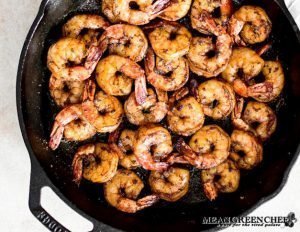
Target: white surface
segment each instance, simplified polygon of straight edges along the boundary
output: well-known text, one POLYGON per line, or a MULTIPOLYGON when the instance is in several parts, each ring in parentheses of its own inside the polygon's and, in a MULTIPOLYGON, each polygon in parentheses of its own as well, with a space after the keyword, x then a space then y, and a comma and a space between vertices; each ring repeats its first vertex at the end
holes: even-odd
MULTIPOLYGON (((1 88, 0 93, 0 152, 1 156, 0 167, 0 225, 1 231, 25 231, 38 232, 47 231, 47 229, 32 216, 28 207, 28 199, 30 168, 30 162, 29 157, 21 136, 17 119, 15 99, 15 86, 18 61, 22 46, 26 35, 37 13, 40 2, 40 0, 9 0, 11 1, 0 0, 0 54, 1 58, 0 71, 0 84, 1 88)), ((267 215, 286 216, 290 211, 295 212, 298 220, 294 228, 277 228, 263 229, 263 231, 300 231, 300 204, 299 197, 300 187, 299 183, 300 175, 300 161, 299 158, 290 174, 288 182, 282 191, 277 196, 260 207, 251 214, 257 216, 267 215)), ((74 231, 86 231, 91 229, 91 225, 81 220, 79 216, 74 214, 68 207, 47 190, 48 193, 44 194, 43 203, 50 212, 56 212, 60 217, 60 221, 74 231)), ((290 8, 299 25, 300 25, 300 0, 286 0, 287 4, 290 8)), ((252 231, 254 228, 230 228, 225 231, 252 231)))

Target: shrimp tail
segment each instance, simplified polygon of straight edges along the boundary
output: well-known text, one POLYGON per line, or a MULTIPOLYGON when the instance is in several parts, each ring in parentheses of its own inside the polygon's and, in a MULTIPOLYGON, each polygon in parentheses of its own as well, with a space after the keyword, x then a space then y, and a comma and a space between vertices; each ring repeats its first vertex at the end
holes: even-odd
POLYGON ((191 93, 194 98, 198 99, 198 82, 194 79, 193 78, 190 82, 190 87, 191 93))
POLYGON ((161 13, 163 13, 161 12, 172 4, 172 1, 170 0, 157 0, 151 7, 151 16, 152 14, 154 18, 155 17, 161 13))
POLYGON ((58 126, 58 123, 54 123, 53 129, 50 136, 49 146, 52 150, 56 150, 59 145, 61 140, 63 136, 64 128, 63 126, 58 126))
POLYGON ((181 154, 177 153, 174 153, 170 155, 166 160, 167 163, 171 165, 173 165, 175 163, 185 164, 189 164, 189 163, 181 154))
POLYGON ((96 90, 96 86, 94 82, 95 81, 89 80, 85 83, 82 99, 83 102, 87 100, 93 101, 94 99, 95 94, 96 90))
MULTIPOLYGON (((73 181, 77 184, 79 185, 81 181, 83 172, 83 167, 84 161, 89 162, 94 162, 95 160, 94 154, 84 154, 79 150, 75 155, 75 156, 72 163, 73 173, 73 181)), ((84 148, 90 145, 85 145, 87 146, 81 147, 84 148)))
POLYGON ((126 156, 125 155, 122 150, 121 150, 117 144, 118 139, 120 136, 121 131, 123 127, 123 124, 121 124, 117 129, 109 134, 108 141, 109 146, 112 150, 116 152, 120 159, 122 159, 126 156))
POLYGON ((156 195, 151 195, 144 197, 138 200, 137 203, 137 210, 140 210, 148 207, 153 205, 154 204, 159 201, 159 197, 156 195))
POLYGON ((205 194, 207 198, 211 201, 215 199, 216 199, 217 195, 217 191, 213 184, 214 183, 204 183, 203 185, 203 189, 205 194))
POLYGON ((249 96, 254 97, 258 97, 263 94, 270 95, 272 94, 273 88, 273 84, 270 82, 265 82, 263 83, 255 84, 255 85, 248 87, 249 96))
POLYGON ((260 56, 261 56, 267 52, 272 46, 271 42, 268 43, 264 45, 255 52, 260 56))
POLYGON ((196 155, 194 151, 186 144, 183 138, 179 138, 175 145, 176 150, 186 158, 192 158, 196 157, 196 155))
POLYGON ((146 101, 147 95, 147 89, 145 76, 144 76, 137 78, 135 81, 135 94, 136 100, 139 105, 141 105, 146 101))

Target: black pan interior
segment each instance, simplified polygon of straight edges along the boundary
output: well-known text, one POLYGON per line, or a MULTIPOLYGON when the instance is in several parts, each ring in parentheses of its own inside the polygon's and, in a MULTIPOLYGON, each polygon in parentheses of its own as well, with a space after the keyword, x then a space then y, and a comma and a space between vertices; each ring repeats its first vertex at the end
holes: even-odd
MULTIPOLYGON (((278 113, 278 128, 270 141, 264 145, 264 160, 261 165, 252 171, 242 173, 240 188, 237 192, 230 194, 221 194, 215 202, 208 202, 203 195, 200 183, 198 171, 192 169, 192 178, 191 187, 186 197, 175 203, 170 204, 163 201, 152 207, 132 215, 123 213, 109 206, 104 199, 101 185, 90 184, 84 180, 79 189, 72 181, 71 169, 70 165, 75 151, 80 144, 63 142, 57 151, 53 152, 48 147, 50 129, 53 122, 53 117, 59 109, 53 104, 48 91, 48 82, 50 74, 46 67, 46 58, 48 47, 61 36, 61 27, 64 22, 73 15, 84 12, 95 13, 100 13, 100 1, 92 0, 81 1, 59 0, 49 0, 44 15, 30 40, 28 50, 22 67, 21 88, 21 107, 27 135, 32 149, 40 164, 50 179, 66 198, 87 214, 106 224, 118 229, 134 231, 197 231, 211 228, 214 225, 202 225, 202 216, 235 216, 243 214, 256 207, 266 198, 277 193, 282 186, 285 174, 296 152, 300 138, 300 67, 299 63, 300 55, 299 43, 294 31, 287 18, 276 3, 270 0, 235 1, 235 8, 242 4, 261 5, 269 15, 273 23, 273 31, 269 40, 273 44, 272 49, 263 58, 268 59, 279 59, 284 66, 286 78, 286 84, 283 94, 274 102, 269 105, 278 113)), ((225 127, 229 134, 233 130, 226 121, 217 123, 225 127)), ((102 135, 98 135, 90 141, 102 141, 106 137, 102 135)), ((140 175, 146 183, 147 174, 141 171, 140 175)), ((188 17, 181 22, 188 25, 188 17)), ((207 119, 206 124, 211 123, 207 119)), ((147 187, 143 195, 148 191, 147 187)))

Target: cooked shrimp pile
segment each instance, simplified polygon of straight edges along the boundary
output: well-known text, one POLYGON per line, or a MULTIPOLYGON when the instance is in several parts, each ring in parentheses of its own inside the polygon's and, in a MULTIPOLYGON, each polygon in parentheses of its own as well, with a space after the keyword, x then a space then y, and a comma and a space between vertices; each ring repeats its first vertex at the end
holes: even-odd
POLYGON ((234 12, 232 0, 158 0, 154 1, 128 0, 102 0, 102 16, 93 14, 82 14, 74 16, 65 23, 62 30, 62 37, 48 49, 47 65, 52 74, 49 78, 49 91, 53 101, 60 109, 55 118, 50 136, 49 147, 54 150, 58 148, 61 142, 72 141, 80 142, 72 164, 74 180, 78 186, 82 180, 104 185, 104 197, 110 205, 124 212, 133 213, 151 206, 160 200, 172 202, 182 199, 189 191, 191 170, 200 170, 199 180, 202 184, 203 191, 209 200, 215 200, 220 193, 229 193, 238 190, 240 179, 240 173, 253 169, 263 161, 263 142, 269 139, 276 130, 277 121, 276 114, 267 103, 276 101, 284 88, 284 71, 279 60, 264 60, 264 53, 270 48, 269 37, 272 25, 267 13, 259 6, 242 6, 234 12), (138 174, 142 168, 149 174, 148 182, 151 192, 140 194, 146 184, 138 174), (222 128, 220 121, 231 121, 231 128, 222 128), (96 134, 106 134, 106 140, 97 141, 96 134), (220 8, 220 16, 216 17, 214 12, 220 8), (190 17, 190 20, 180 20, 185 17, 190 17))

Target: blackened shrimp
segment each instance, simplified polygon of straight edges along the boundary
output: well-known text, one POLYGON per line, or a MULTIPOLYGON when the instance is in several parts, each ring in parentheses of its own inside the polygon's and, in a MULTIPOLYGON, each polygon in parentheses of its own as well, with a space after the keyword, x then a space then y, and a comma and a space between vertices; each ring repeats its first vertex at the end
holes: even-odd
POLYGON ((167 118, 168 126, 170 130, 177 134, 185 136, 189 136, 193 134, 197 131, 203 126, 205 118, 202 106, 194 97, 190 96, 185 97, 182 93, 185 88, 184 88, 174 93, 169 102, 173 102, 170 107, 167 118), (179 93, 180 97, 177 93, 179 93))
POLYGON ((189 186, 190 174, 188 170, 181 168, 172 167, 166 171, 162 172, 155 171, 151 171, 149 178, 149 184, 153 193, 157 194, 161 199, 171 202, 174 202, 179 200, 180 199, 188 192, 189 186))
POLYGON ((151 32, 149 34, 149 39, 152 47, 156 55, 165 60, 173 60, 181 57, 188 53, 192 36, 188 29, 182 25, 176 22, 161 21, 156 24, 150 27, 156 28, 151 32))
POLYGON ((174 91, 179 89, 185 85, 188 80, 189 76, 189 69, 187 60, 184 58, 180 58, 175 61, 170 61, 164 60, 158 57, 155 60, 155 55, 152 49, 149 47, 145 61, 146 73, 148 82, 152 85, 157 89, 164 91, 174 91), (165 71, 160 69, 161 66, 168 67, 168 72, 163 72, 165 71), (160 66, 155 66, 157 62, 160 66))
POLYGON ((162 162, 162 159, 166 158, 166 156, 170 154, 173 150, 171 136, 167 129, 157 125, 149 124, 150 125, 143 126, 139 128, 134 148, 134 153, 138 161, 144 169, 149 170, 153 170, 162 171, 167 169, 169 165, 165 162, 162 162))
POLYGON ((83 176, 83 178, 95 183, 103 183, 109 181, 115 175, 117 171, 118 161, 118 156, 107 144, 101 143, 94 144, 89 144, 81 146, 77 151, 73 159, 72 165, 73 169, 74 181, 79 184, 83 176))
POLYGON ((272 109, 264 103, 251 101, 247 103, 247 104, 243 112, 243 104, 236 108, 232 116, 233 124, 236 128, 243 130, 249 131, 253 133, 263 141, 267 140, 274 132, 277 124, 277 120, 276 115, 272 109))
POLYGON ((233 37, 236 43, 240 45, 253 44, 263 42, 269 35, 271 31, 272 24, 266 12, 261 8, 257 6, 252 6, 246 5, 248 6, 243 6, 238 10, 234 13, 230 20, 229 25, 229 29, 230 33, 233 37))
POLYGON ((84 90, 85 82, 83 81, 66 81, 62 79, 58 78, 57 78, 53 75, 51 75, 49 82, 49 89, 51 96, 57 105, 61 107, 64 107, 68 105, 73 104, 81 103, 82 101, 82 97, 84 90))
POLYGON ((191 11, 191 23, 192 27, 202 33, 207 34, 218 34, 223 33, 226 29, 229 18, 231 16, 233 8, 232 4, 232 0, 195 0, 192 6, 191 11), (221 17, 213 17, 213 12, 219 8, 220 9, 221 17))
POLYGON ((47 61, 47 65, 49 69, 56 78, 60 78, 64 80, 73 81, 81 81, 89 78, 94 70, 105 49, 107 49, 101 43, 91 47, 87 50, 86 44, 81 40, 73 38, 66 37, 61 39, 51 46, 48 51, 47 61), (85 58, 85 61, 82 65, 82 62, 85 58), (73 65, 69 65, 72 63, 73 65))
POLYGON ((168 104, 167 106, 168 98, 167 93, 157 90, 155 91, 149 87, 147 91, 147 96, 143 104, 138 104, 133 92, 126 101, 124 105, 124 110, 127 118, 132 124, 137 125, 144 125, 148 123, 157 123, 161 121, 166 115, 168 110, 168 104))
POLYGON ((62 110, 56 115, 55 119, 50 136, 49 147, 54 150, 58 147, 63 137, 68 141, 82 141, 92 137, 96 134, 96 128, 90 124, 88 120, 84 115, 82 108, 80 104, 75 104, 77 105, 72 105, 67 107, 62 110))
POLYGON ((170 5, 170 0, 158 0, 154 2, 153 0, 114 0, 113 7, 113 12, 117 17, 119 19, 124 22, 135 25, 143 25, 148 23, 153 19, 157 17, 162 11, 170 5))
POLYGON ((121 211, 128 213, 135 213, 138 211, 151 206, 159 200, 159 197, 155 195, 149 195, 145 197, 141 198, 137 200, 140 193, 144 187, 142 180, 132 171, 128 170, 119 169, 114 177, 109 181, 104 184, 104 195, 109 204, 121 211))
POLYGON ((195 73, 200 76, 204 76, 204 77, 208 78, 216 76, 222 72, 226 67, 229 61, 232 51, 232 39, 228 34, 224 33, 217 37, 216 44, 214 44, 211 37, 195 37, 192 39, 189 51, 187 55, 191 71, 195 73))
POLYGON ((96 79, 98 84, 104 92, 110 95, 117 96, 122 96, 130 94, 132 87, 133 81, 135 81, 135 96, 138 103, 140 104, 144 102, 147 94, 146 83, 144 71, 139 65, 128 58, 126 58, 116 55, 110 55, 99 62, 96 69, 96 79))
POLYGON ((239 186, 240 176, 240 172, 235 163, 231 160, 227 160, 217 166, 210 169, 204 170, 202 170, 201 175, 201 179, 203 187, 204 192, 206 196, 210 201, 215 200, 218 195, 218 192, 229 193, 236 191, 239 186))
POLYGON ((146 53, 148 46, 148 42, 142 30, 138 27, 133 25, 123 24, 118 24, 110 26, 106 29, 102 36, 101 40, 107 40, 108 47, 109 53, 125 57, 137 62, 141 61, 144 57, 146 53))
POLYGON ((196 90, 197 96, 196 94, 197 99, 201 104, 204 110, 204 114, 215 119, 223 119, 230 115, 235 105, 235 95, 233 89, 229 84, 213 79, 204 82, 198 86, 196 90))
POLYGON ((216 125, 209 125, 202 127, 199 131, 194 134, 190 140, 189 145, 186 144, 183 139, 179 139, 176 145, 176 148, 180 154, 182 154, 187 161, 194 166, 200 169, 208 169, 216 166, 226 160, 229 155, 230 146, 231 142, 229 137, 226 132, 216 125))
POLYGON ((235 161, 238 167, 242 169, 251 169, 256 166, 262 161, 263 157, 263 148, 261 144, 253 134, 245 131, 238 130, 234 130, 231 135, 231 140, 232 142, 231 147, 232 151, 230 154, 230 158, 235 161))

